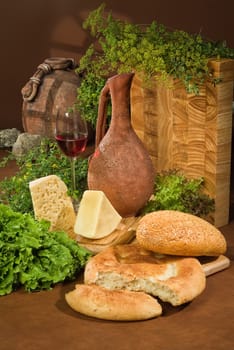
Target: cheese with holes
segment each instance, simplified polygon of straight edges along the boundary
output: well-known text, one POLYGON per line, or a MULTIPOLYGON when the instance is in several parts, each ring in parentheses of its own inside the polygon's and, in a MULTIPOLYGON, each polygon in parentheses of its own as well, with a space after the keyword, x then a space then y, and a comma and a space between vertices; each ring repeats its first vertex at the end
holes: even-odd
POLYGON ((96 239, 104 237, 108 235, 116 229, 122 218, 114 208, 109 200, 106 196, 103 191, 93 190, 86 190, 83 194, 80 204, 74 228, 75 233, 87 238, 96 239))
POLYGON ((75 239, 76 236, 73 230, 76 218, 76 214, 74 210, 71 198, 67 194, 68 189, 64 182, 58 176, 54 175, 49 175, 32 181, 29 183, 29 187, 31 195, 33 206, 35 218, 38 220, 43 219, 48 220, 51 224, 50 231, 59 230, 67 232, 70 237, 75 239))

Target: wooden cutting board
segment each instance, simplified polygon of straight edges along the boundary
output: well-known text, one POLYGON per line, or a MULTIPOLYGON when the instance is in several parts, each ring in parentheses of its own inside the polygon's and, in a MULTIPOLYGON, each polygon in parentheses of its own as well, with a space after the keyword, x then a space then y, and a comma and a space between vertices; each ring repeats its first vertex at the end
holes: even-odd
MULTIPOLYGON (((79 244, 92 252, 96 254, 104 250, 105 248, 119 244, 125 244, 134 242, 136 229, 141 217, 130 217, 128 218, 123 218, 116 230, 115 230, 109 235, 101 239, 90 239, 77 235, 76 239, 79 244)), ((202 266, 207 277, 218 272, 228 268, 230 264, 230 259, 223 255, 216 257, 199 257, 198 259, 202 266)))
POLYGON ((229 267, 230 265, 230 259, 227 257, 223 255, 221 255, 217 257, 202 257, 198 259, 201 263, 206 276, 207 277, 218 272, 223 270, 229 267))
POLYGON ((118 226, 112 233, 105 237, 100 239, 90 239, 77 235, 76 241, 82 246, 83 246, 95 254, 102 251, 103 250, 107 247, 112 246, 119 244, 124 244, 132 242, 135 238, 135 234, 138 223, 141 218, 142 217, 129 217, 127 218, 123 218, 118 226))

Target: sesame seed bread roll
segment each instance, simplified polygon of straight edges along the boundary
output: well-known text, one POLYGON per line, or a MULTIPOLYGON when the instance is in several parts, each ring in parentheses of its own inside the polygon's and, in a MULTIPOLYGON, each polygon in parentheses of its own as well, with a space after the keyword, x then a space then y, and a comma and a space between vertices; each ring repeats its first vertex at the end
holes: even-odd
POLYGON ((73 290, 65 294, 65 298, 69 306, 74 310, 82 314, 101 319, 117 321, 133 321, 150 319, 161 315, 162 311, 161 305, 152 297, 142 292, 134 292, 121 290, 117 291, 112 291, 96 285, 77 284, 73 290))
POLYGON ((186 256, 218 256, 225 253, 226 249, 226 240, 220 231, 210 223, 203 219, 194 215, 172 210, 161 210, 146 214, 140 221, 136 231, 136 239, 143 248, 162 254, 186 256))

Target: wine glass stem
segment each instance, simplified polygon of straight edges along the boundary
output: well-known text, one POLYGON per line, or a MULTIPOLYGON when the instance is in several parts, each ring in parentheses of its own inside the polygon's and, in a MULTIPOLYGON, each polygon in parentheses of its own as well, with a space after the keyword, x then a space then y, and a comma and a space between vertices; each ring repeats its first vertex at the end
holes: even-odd
POLYGON ((72 187, 73 193, 76 189, 76 181, 75 170, 75 166, 76 158, 71 158, 71 167, 72 183, 72 187))

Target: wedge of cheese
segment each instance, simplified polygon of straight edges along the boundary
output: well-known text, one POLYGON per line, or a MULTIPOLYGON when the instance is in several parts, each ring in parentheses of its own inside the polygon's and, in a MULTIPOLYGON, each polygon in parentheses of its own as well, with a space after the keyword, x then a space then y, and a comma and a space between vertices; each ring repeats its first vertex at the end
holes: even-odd
POLYGON ((96 190, 86 190, 83 194, 80 204, 74 228, 75 233, 87 238, 94 239, 102 238, 108 235, 115 230, 122 219, 122 217, 120 216, 104 193, 104 192, 96 190))
POLYGON ((71 198, 67 195, 67 187, 63 181, 59 177, 55 175, 51 175, 42 177, 30 182, 29 185, 33 206, 35 218, 39 220, 42 219, 48 220, 51 223, 50 230, 59 230, 67 232, 70 237, 74 239, 76 238, 76 234, 74 232, 74 225, 76 218, 76 214, 74 210, 71 198))

